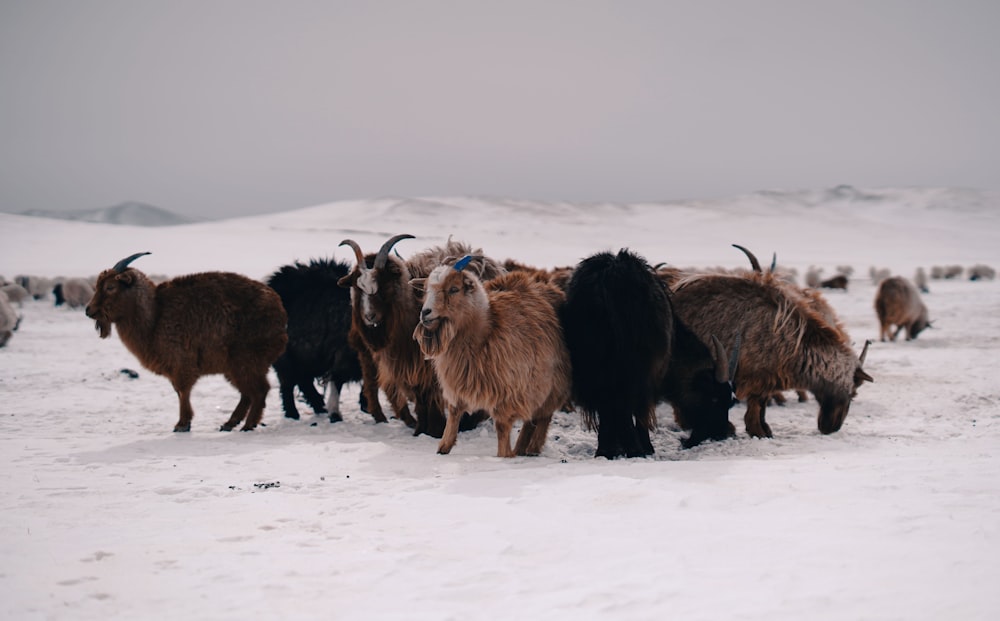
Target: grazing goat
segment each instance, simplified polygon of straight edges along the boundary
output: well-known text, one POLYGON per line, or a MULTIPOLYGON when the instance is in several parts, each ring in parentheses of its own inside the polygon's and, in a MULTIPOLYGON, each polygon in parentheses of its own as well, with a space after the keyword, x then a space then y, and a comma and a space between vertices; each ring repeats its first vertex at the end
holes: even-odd
POLYGON ((467 256, 452 265, 440 265, 426 278, 413 279, 411 285, 424 289, 424 300, 413 336, 423 354, 431 361, 448 406, 447 424, 438 449, 441 454, 448 454, 456 443, 460 417, 465 411, 482 410, 493 419, 497 436, 497 457, 537 455, 542 451, 553 412, 567 402, 570 395, 570 361, 560 326, 558 313, 565 296, 558 288, 525 272, 513 272, 485 282, 469 266, 472 256, 467 256), (513 423, 523 421, 515 447, 511 449, 510 436, 513 423))
POLYGON ((839 274, 830 278, 820 282, 820 287, 825 288, 847 290, 849 282, 848 276, 844 274, 839 274))
POLYGON ((705 343, 715 334, 721 339, 737 332, 743 335, 735 380, 736 395, 747 403, 745 423, 748 434, 755 437, 773 437, 765 418, 767 401, 775 392, 792 389, 803 389, 812 391, 820 405, 818 428, 824 434, 834 433, 842 426, 858 387, 865 381, 874 381, 862 368, 867 346, 860 357, 855 356, 843 331, 832 325, 796 289, 778 281, 773 274, 755 271, 743 277, 707 274, 694 275, 677 282, 672 299, 676 315, 705 343))
MULTIPOLYGON (((362 366, 357 352, 349 343, 352 315, 350 292, 338 286, 338 281, 352 271, 347 263, 329 259, 312 259, 308 265, 299 262, 281 267, 266 279, 267 284, 278 293, 288 316, 288 345, 273 365, 279 381, 279 389, 285 418, 300 419, 294 395, 296 385, 315 414, 328 414, 330 422, 342 421, 339 396, 343 384, 362 381, 362 366), (332 384, 326 405, 313 383, 318 377, 332 384)), ((376 423, 387 420, 380 408, 374 374, 362 396, 376 423)))
POLYGON ((977 264, 968 268, 968 277, 970 281, 985 280, 994 280, 996 275, 995 269, 985 264, 977 264))
POLYGON ((735 340, 734 348, 729 358, 720 340, 713 335, 710 347, 705 344, 675 316, 671 361, 662 385, 662 397, 671 403, 676 423, 684 430, 690 430, 689 437, 681 441, 684 448, 691 448, 708 439, 723 440, 735 435, 735 430, 729 419, 729 411, 735 403, 734 382, 739 354, 739 336, 735 340))
POLYGON ((920 298, 919 292, 913 284, 903 277, 896 276, 884 280, 879 286, 874 304, 880 325, 880 340, 884 342, 887 337, 894 342, 900 333, 905 327, 907 340, 915 339, 920 332, 931 326, 927 308, 920 298), (897 326, 895 331, 891 332, 891 325, 897 326))
POLYGON ((928 280, 927 274, 923 267, 918 267, 915 274, 914 283, 922 294, 929 293, 928 280))
POLYGON ((95 295, 86 308, 86 315, 94 320, 101 338, 107 338, 115 324, 120 340, 145 368, 170 380, 180 402, 180 417, 173 431, 189 432, 193 413, 190 397, 193 386, 202 375, 221 374, 241 393, 239 403, 221 430, 230 431, 245 418, 244 431, 255 428, 261 420, 269 387, 267 374, 271 365, 283 351, 287 342, 287 315, 276 292, 264 284, 234 273, 210 272, 181 276, 155 286, 141 271, 128 267, 131 262, 147 253, 136 253, 99 274, 95 295))
MULTIPOLYGON (((354 271, 339 280, 340 286, 351 289, 352 309, 351 343, 358 351, 367 350, 375 364, 364 373, 364 385, 380 386, 385 391, 395 414, 414 430, 414 436, 424 433, 440 439, 446 423, 441 392, 431 364, 425 360, 419 346, 412 340, 412 333, 418 322, 422 299, 409 283, 412 278, 425 278, 448 257, 457 257, 476 252, 466 244, 449 240, 445 245, 428 249, 406 260, 390 255, 393 246, 401 240, 412 239, 413 235, 401 234, 388 239, 376 253, 365 256, 358 244, 350 238, 340 243, 354 249, 357 261, 354 271), (413 401, 416 418, 410 414, 408 401, 413 401), (369 374, 376 369, 378 378, 369 381, 369 374)), ((488 278, 506 271, 492 260, 480 257, 483 278, 488 278)), ((463 428, 473 428, 482 417, 464 419, 463 428)))
POLYGON ((94 294, 94 287, 88 280, 81 278, 70 278, 58 283, 53 287, 53 294, 55 298, 54 306, 60 306, 64 304, 70 308, 76 309, 85 307, 94 294))
POLYGON ((31 297, 28 291, 22 286, 16 283, 8 283, 0 287, 0 291, 6 294, 10 302, 14 303, 21 306, 25 300, 31 297))
POLYGON ((644 258, 623 249, 617 253, 601 252, 584 259, 575 268, 568 284, 561 319, 572 366, 572 400, 581 411, 587 426, 598 431, 597 455, 608 458, 646 456, 654 452, 649 433, 656 427, 655 407, 671 355, 673 324, 673 314, 665 285, 658 279, 644 258))
POLYGON ((0 291, 0 347, 5 346, 19 326, 21 319, 11 303, 7 295, 4 291, 0 291))

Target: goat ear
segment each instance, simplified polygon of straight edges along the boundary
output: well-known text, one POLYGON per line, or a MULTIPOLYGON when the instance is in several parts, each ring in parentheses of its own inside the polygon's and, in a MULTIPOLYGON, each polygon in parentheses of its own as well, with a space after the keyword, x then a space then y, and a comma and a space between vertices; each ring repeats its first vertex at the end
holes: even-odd
POLYGON ((350 273, 338 279, 337 283, 339 287, 346 288, 351 288, 356 280, 358 273, 356 269, 350 273))
POLYGON ((421 292, 425 291, 426 285, 426 278, 414 278, 409 281, 409 285, 416 290, 421 292))
POLYGON ((122 286, 129 287, 135 284, 136 279, 135 277, 135 273, 131 271, 125 271, 115 276, 115 280, 119 282, 122 286))
POLYGON ((855 373, 855 384, 860 385, 863 381, 874 382, 874 378, 858 366, 855 373))

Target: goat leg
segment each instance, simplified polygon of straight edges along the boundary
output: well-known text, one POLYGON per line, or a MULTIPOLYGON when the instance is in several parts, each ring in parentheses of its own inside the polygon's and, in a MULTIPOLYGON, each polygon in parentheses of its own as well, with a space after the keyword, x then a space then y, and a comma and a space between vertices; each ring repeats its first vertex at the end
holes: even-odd
POLYGON ((753 396, 749 396, 746 401, 747 407, 744 418, 746 431, 750 436, 760 438, 768 438, 773 437, 771 430, 765 421, 766 405, 767 397, 753 396))
POLYGON ((174 387, 178 396, 180 408, 179 419, 173 430, 175 432, 189 432, 193 415, 193 410, 190 399, 192 385, 185 384, 178 386, 176 383, 174 387))
POLYGON ((447 408, 448 413, 445 428, 438 446, 438 454, 449 454, 457 441, 460 419, 465 410, 463 405, 455 404, 447 408))

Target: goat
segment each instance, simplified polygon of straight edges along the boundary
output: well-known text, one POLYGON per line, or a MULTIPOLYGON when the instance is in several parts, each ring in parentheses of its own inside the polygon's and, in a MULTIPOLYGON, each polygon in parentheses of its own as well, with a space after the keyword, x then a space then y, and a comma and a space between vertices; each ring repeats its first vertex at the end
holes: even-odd
POLYGON ((568 284, 561 319, 572 366, 572 399, 583 415, 586 425, 598 433, 597 455, 607 458, 645 456, 654 453, 649 434, 656 426, 655 407, 671 355, 673 328, 673 314, 665 285, 658 279, 645 259, 622 248, 617 254, 602 252, 583 259, 575 268, 568 284))
MULTIPOLYGON (((279 389, 285 418, 300 419, 293 394, 297 386, 315 414, 327 414, 331 423, 341 421, 339 398, 343 384, 362 381, 362 368, 358 353, 349 343, 352 315, 350 292, 338 286, 338 281, 352 270, 347 263, 329 259, 312 259, 308 265, 297 262, 279 268, 266 279, 266 283, 277 292, 288 315, 288 345, 273 365, 279 381, 279 389), (326 405, 313 383, 318 377, 332 384, 326 405)), ((362 393, 364 404, 376 422, 388 422, 378 402, 376 379, 373 373, 362 393)))
POLYGON ((914 282, 920 292, 925 294, 929 293, 928 280, 927 274, 923 267, 918 267, 915 273, 914 282))
POLYGON ((88 280, 81 278, 69 278, 59 282, 53 287, 53 295, 55 299, 54 306, 60 306, 64 304, 71 308, 76 309, 85 307, 94 294, 94 287, 88 280))
POLYGON ((440 265, 427 277, 410 280, 414 288, 424 288, 424 300, 413 336, 424 356, 430 360, 448 406, 447 424, 437 451, 447 455, 456 444, 460 418, 465 411, 482 410, 493 419, 497 435, 497 457, 538 455, 543 448, 553 412, 568 401, 571 386, 570 357, 564 342, 558 314, 565 295, 558 288, 525 272, 513 272, 484 282, 467 267, 473 257, 467 256, 452 265, 440 265), (523 422, 513 451, 509 440, 513 424, 519 420, 523 422))
POLYGON ((288 339, 286 330, 287 316, 277 293, 266 285, 238 274, 223 272, 208 272, 177 277, 155 286, 142 272, 128 266, 133 260, 150 253, 137 253, 120 261, 99 275, 94 296, 86 308, 86 315, 94 321, 101 338, 108 338, 114 325, 122 342, 144 367, 169 379, 179 398, 180 414, 174 432, 189 432, 193 413, 190 399, 193 386, 201 376, 221 373, 241 394, 239 402, 221 431, 230 431, 245 418, 244 431, 253 429, 260 423, 269 387, 267 376, 269 368, 284 350, 288 339))
POLYGON ((23 302, 30 297, 30 293, 22 286, 16 283, 8 283, 0 287, 0 291, 6 294, 10 302, 23 306, 23 302))
POLYGON ((848 276, 844 274, 839 274, 830 278, 820 282, 820 287, 825 288, 847 290, 849 282, 848 276))
MULTIPOLYGON (((363 347, 369 352, 374 363, 364 375, 363 382, 368 385, 370 372, 377 368, 377 382, 372 378, 372 386, 382 386, 396 415, 414 430, 414 436, 424 433, 440 439, 446 424, 441 390, 430 363, 424 359, 419 347, 412 339, 412 332, 418 321, 422 300, 409 282, 414 278, 424 278, 448 257, 462 256, 474 252, 468 245, 450 240, 443 246, 430 248, 406 260, 389 254, 395 244, 404 239, 412 239, 413 235, 401 234, 388 239, 375 254, 366 256, 355 241, 347 239, 340 243, 354 249, 357 261, 354 271, 337 281, 340 286, 351 289, 352 309, 351 344, 361 351, 363 347), (413 401, 415 417, 410 414, 408 401, 413 401)), ((482 276, 487 278, 506 271, 492 260, 481 257, 477 262, 482 264, 482 276)), ((463 428, 473 428, 482 417, 471 417, 463 420, 463 428)))
MULTIPOLYGON (((872 283, 873 284, 878 285, 883 280, 891 276, 891 271, 887 268, 877 268, 874 266, 869 267, 869 273, 872 283)), ((934 276, 934 270, 938 270, 940 268, 932 268, 932 278, 938 278, 941 276, 934 276)))
POLYGON ((807 287, 814 288, 819 288, 822 284, 822 276, 821 278, 822 268, 817 268, 813 266, 810 266, 805 275, 805 283, 807 287))
POLYGON ((828 434, 840 429, 848 413, 851 401, 862 382, 874 380, 862 369, 868 343, 859 358, 852 352, 845 333, 829 323, 796 289, 778 281, 774 274, 755 271, 745 276, 699 274, 682 279, 676 284, 672 300, 676 315, 705 343, 712 337, 739 333, 742 337, 735 381, 737 397, 746 401, 745 426, 749 435, 756 437, 773 437, 765 418, 767 401, 775 392, 800 388, 812 391, 820 405, 817 425, 821 433, 828 434))
POLYGON ((690 430, 689 437, 681 441, 684 448, 691 448, 708 439, 723 440, 735 435, 735 429, 729 421, 729 410, 737 402, 734 391, 734 382, 738 359, 740 336, 736 337, 733 351, 728 358, 724 347, 719 339, 713 335, 710 347, 705 344, 675 316, 671 359, 661 387, 662 397, 671 403, 676 424, 684 430, 690 430))
POLYGON ((0 347, 5 346, 19 326, 21 318, 15 310, 8 297, 5 291, 0 290, 0 347))
POLYGON ((884 342, 888 336, 890 341, 895 341, 901 331, 905 328, 907 341, 917 338, 918 334, 931 325, 928 315, 928 309, 922 301, 916 287, 903 277, 896 276, 884 280, 878 288, 874 305, 880 326, 880 340, 884 342), (890 334, 892 324, 897 326, 896 330, 890 334))
POLYGON ((968 268, 968 277, 970 281, 985 280, 994 280, 996 275, 995 269, 985 264, 977 264, 968 268))

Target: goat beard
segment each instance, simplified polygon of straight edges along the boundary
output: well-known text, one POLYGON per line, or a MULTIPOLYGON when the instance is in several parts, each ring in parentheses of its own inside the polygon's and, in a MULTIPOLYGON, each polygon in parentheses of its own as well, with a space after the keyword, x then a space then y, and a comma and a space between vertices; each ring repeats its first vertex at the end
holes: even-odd
POLYGON ((104 339, 109 337, 111 332, 111 323, 105 320, 101 319, 97 319, 95 322, 95 329, 99 332, 100 338, 104 339))
POLYGON ((418 323, 413 334, 413 338, 417 341, 425 359, 432 359, 441 354, 452 339, 454 335, 451 327, 451 323, 441 319, 432 327, 427 327, 422 323, 418 323))

